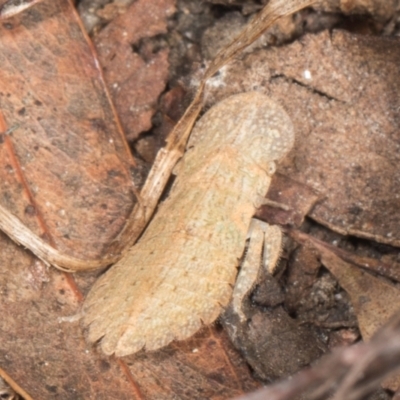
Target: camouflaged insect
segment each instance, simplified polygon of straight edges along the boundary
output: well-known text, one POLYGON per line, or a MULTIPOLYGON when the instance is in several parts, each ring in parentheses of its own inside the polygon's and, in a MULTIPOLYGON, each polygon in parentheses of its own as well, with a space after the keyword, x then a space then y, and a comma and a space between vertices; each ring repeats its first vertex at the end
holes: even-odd
MULTIPOLYGON (((88 295, 83 307, 84 325, 89 327, 89 341, 99 341, 105 354, 127 355, 143 349, 152 350, 157 349, 173 341, 188 338, 205 324, 213 323, 229 302, 238 271, 238 262, 242 255, 250 222, 256 210, 259 197, 267 192, 275 166, 275 161, 282 159, 293 146, 294 134, 291 120, 281 107, 264 95, 257 92, 250 92, 229 97, 211 108, 196 124, 186 152, 178 167, 178 174, 167 200, 163 202, 138 243, 132 247, 126 255, 97 281, 88 295)), ((266 248, 280 246, 279 241, 267 234, 265 240, 266 248)))

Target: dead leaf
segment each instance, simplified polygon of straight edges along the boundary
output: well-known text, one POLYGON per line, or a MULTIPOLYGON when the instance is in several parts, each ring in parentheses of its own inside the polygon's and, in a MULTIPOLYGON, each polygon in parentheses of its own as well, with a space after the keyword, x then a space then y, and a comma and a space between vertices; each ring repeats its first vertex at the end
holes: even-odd
POLYGON ((0 244, 2 255, 0 269, 0 313, 1 317, 0 332, 0 366, 22 387, 35 399, 52 399, 56 398, 76 400, 77 398, 94 399, 131 399, 134 391, 131 383, 115 361, 95 352, 85 342, 76 316, 79 311, 80 301, 68 274, 42 266, 44 270, 39 275, 35 257, 13 243, 1 233, 0 244))
MULTIPOLYGON (((397 287, 371 275, 371 274, 344 261, 333 252, 329 250, 323 245, 315 241, 311 241, 312 246, 318 249, 322 263, 338 279, 340 286, 344 288, 349 295, 356 314, 359 326, 363 339, 367 341, 394 315, 400 310, 400 291, 397 287)), ((384 387, 397 390, 400 385, 400 374, 385 382, 384 387)))
MULTIPOLYGON (((0 201, 24 221, 27 226, 39 235, 43 235, 63 252, 83 257, 95 257, 101 254, 124 223, 133 203, 133 187, 129 171, 134 165, 106 90, 98 64, 89 41, 80 27, 80 21, 68 0, 50 1, 44 0, 19 14, 0 21, 1 91, 0 95, 1 129, 0 160, 1 188, 0 201)), ((32 397, 43 399, 58 397, 65 399, 74 399, 78 396, 102 398, 106 392, 112 398, 132 398, 133 386, 114 361, 96 356, 85 344, 78 322, 65 322, 78 313, 82 298, 71 276, 49 269, 30 254, 1 235, 0 246, 2 253, 0 272, 0 312, 2 319, 0 330, 0 364, 32 397)))
POLYGON ((252 375, 246 363, 232 345, 226 333, 219 327, 213 326, 205 328, 188 340, 183 342, 177 342, 158 351, 152 352, 143 352, 124 358, 134 379, 139 385, 145 399, 153 400, 176 398, 184 400, 199 399, 227 399, 256 389, 259 385, 252 375))
POLYGON ((270 224, 274 224, 282 226, 287 225, 298 227, 304 222, 304 219, 318 200, 320 196, 317 192, 303 183, 299 183, 291 179, 287 176, 278 173, 273 176, 271 184, 271 188, 268 192, 268 199, 276 203, 276 206, 265 205, 259 208, 256 213, 256 217, 268 222, 270 224))
POLYGON ((305 36, 291 45, 254 52, 228 68, 214 80, 214 85, 218 84, 218 91, 209 84, 207 99, 213 102, 232 93, 257 89, 263 91, 282 104, 291 116, 295 125, 297 143, 279 171, 294 180, 310 187, 320 195, 320 200, 313 208, 309 215, 317 221, 340 233, 354 235, 393 245, 400 245, 400 199, 394 194, 399 192, 400 173, 397 168, 399 160, 398 143, 400 139, 398 126, 400 103, 398 95, 400 88, 398 77, 400 70, 398 41, 384 37, 358 36, 336 30, 332 35, 328 32, 305 36))
POLYGON ((87 259, 99 257, 124 224, 134 202, 133 185, 130 176, 130 170, 135 165, 111 104, 91 45, 81 28, 78 16, 68 0, 44 0, 19 14, 0 22, 0 84, 0 112, 4 115, 5 123, 1 125, 0 148, 1 204, 20 219, 31 231, 45 238, 63 253, 87 259))
POLYGON ((321 253, 321 261, 332 273, 338 279, 339 283, 349 294, 358 319, 360 330, 365 341, 368 340, 394 313, 400 309, 400 290, 396 287, 346 262, 332 252, 318 245, 318 249, 321 253))

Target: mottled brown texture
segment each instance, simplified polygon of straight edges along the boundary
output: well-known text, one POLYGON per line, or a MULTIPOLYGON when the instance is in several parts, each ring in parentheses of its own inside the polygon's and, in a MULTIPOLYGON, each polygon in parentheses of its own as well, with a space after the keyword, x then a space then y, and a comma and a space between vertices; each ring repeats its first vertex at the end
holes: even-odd
MULTIPOLYGON (((373 276, 367 272, 344 261, 333 252, 319 243, 311 241, 311 245, 317 249, 320 254, 321 261, 331 272, 338 280, 340 285, 349 293, 358 321, 360 331, 365 342, 369 341, 377 331, 397 313, 400 311, 400 292, 399 288, 379 278, 373 276)), ((387 380, 383 384, 384 387, 394 391, 400 387, 400 375, 396 375, 387 380)))
POLYGON ((0 370, 0 398, 6 400, 20 400, 20 398, 15 390, 14 391, 10 385, 9 385, 5 379, 3 379, 1 375, 2 375, 0 370))
POLYGON ((138 0, 133 3, 126 12, 115 19, 95 37, 95 44, 108 86, 123 126, 127 138, 131 140, 136 138, 141 132, 149 130, 152 126, 151 119, 156 110, 157 101, 159 96, 164 89, 168 78, 168 49, 165 42, 161 49, 151 48, 157 45, 152 45, 146 50, 144 40, 166 33, 167 27, 167 19, 175 12, 175 0, 164 0, 158 1, 138 0), (133 48, 139 48, 139 51, 133 51, 133 48))
POLYGON ((124 358, 134 379, 138 384, 146 400, 160 400, 176 398, 182 400, 205 399, 216 400, 229 399, 244 393, 254 390, 259 386, 248 366, 239 353, 235 350, 226 333, 220 326, 208 326, 189 339, 183 342, 173 343, 162 349, 152 352, 142 352, 124 358))
POLYGON ((11 18, 0 21, 0 112, 4 116, 5 124, 0 124, 0 203, 25 223, 28 228, 39 236, 43 235, 54 246, 64 253, 88 259, 101 256, 107 245, 122 227, 134 201, 133 185, 128 171, 134 164, 109 98, 91 45, 79 24, 79 19, 68 0, 55 1, 45 0, 11 18), (8 136, 3 130, 12 130, 8 136))
POLYGON ((331 12, 343 12, 344 14, 357 15, 369 14, 378 20, 386 20, 392 16, 396 11, 398 7, 398 3, 397 0, 387 0, 383 1, 379 0, 318 0, 315 6, 316 9, 331 12))
POLYGON ((163 203, 138 243, 114 266, 98 280, 87 297, 83 308, 85 325, 89 327, 89 341, 101 340, 102 350, 107 354, 125 355, 133 353, 144 347, 148 350, 160 348, 175 339, 185 339, 201 328, 202 324, 212 323, 229 302, 237 271, 238 262, 243 251, 251 218, 254 214, 258 197, 268 189, 275 165, 290 149, 295 138, 290 120, 284 111, 265 96, 255 92, 249 92, 228 98, 214 106, 199 121, 193 130, 186 154, 180 163, 177 177, 167 200, 163 203))
POLYGON ((310 296, 313 285, 316 283, 321 264, 317 257, 318 254, 316 250, 309 246, 301 246, 292 253, 287 269, 287 282, 285 288, 285 305, 288 311, 292 313, 297 311, 297 315, 299 310, 306 303, 310 296))
POLYGON ((317 250, 311 246, 302 246, 294 251, 289 259, 285 290, 285 309, 292 315, 296 315, 297 323, 305 323, 314 325, 323 329, 326 335, 330 334, 329 329, 341 327, 353 328, 357 327, 357 319, 350 301, 350 297, 340 286, 334 276, 321 267, 321 263, 318 258, 319 254, 317 250))
POLYGON ((343 347, 323 356, 320 360, 309 368, 304 369, 291 377, 267 386, 253 393, 238 397, 234 400, 291 400, 295 399, 336 400, 350 399, 355 400, 384 400, 397 399, 399 396, 394 396, 380 388, 380 383, 383 378, 387 377, 390 372, 399 367, 399 330, 400 313, 387 323, 373 338, 369 343, 360 343, 347 347, 343 347))
POLYGON ((254 310, 247 314, 248 319, 246 323, 240 324, 230 310, 224 314, 224 326, 236 347, 240 349, 247 361, 255 371, 260 378, 268 382, 289 376, 312 362, 321 356, 325 348, 324 344, 319 340, 315 328, 305 325, 299 325, 294 318, 293 320, 281 306, 260 310, 254 310))
POLYGON ((132 399, 132 386, 115 361, 91 350, 84 340, 76 315, 79 311, 79 300, 65 273, 37 265, 37 259, 22 248, 17 246, 1 233, 0 235, 1 256, 0 265, 0 366, 34 399, 51 399, 74 400, 78 398, 102 400, 113 399, 132 399))
POLYGON ((221 96, 255 88, 262 90, 283 105, 293 120, 297 134, 295 147, 278 171, 300 183, 304 183, 319 195, 319 200, 309 214, 315 220, 343 234, 350 234, 394 245, 400 245, 400 201, 398 197, 400 177, 397 166, 400 160, 398 148, 399 136, 400 82, 398 78, 400 70, 400 50, 398 41, 390 38, 353 35, 342 31, 305 36, 300 40, 288 46, 257 51, 231 67, 215 78, 214 86, 209 86, 209 101, 213 102, 221 96), (218 81, 218 92, 214 89, 218 81))
POLYGON ((332 273, 338 279, 339 283, 349 294, 359 322, 359 327, 364 339, 369 340, 372 336, 394 313, 400 309, 400 291, 397 287, 358 268, 342 260, 332 252, 318 245, 318 249, 321 253, 321 261, 332 273))
MULTIPOLYGON (((167 393, 173 393, 173 395, 177 395, 178 393, 183 397, 185 393, 185 386, 179 379, 179 373, 182 371, 181 366, 183 365, 178 362, 176 368, 170 376, 165 376, 165 381, 160 382, 159 376, 156 374, 154 374, 154 379, 162 392, 163 385, 167 385, 172 382, 177 382, 177 386, 179 386, 183 391, 176 391, 172 390, 167 393)), ((41 282, 45 283, 48 278, 44 272, 44 266, 36 265, 30 269, 33 276, 32 283, 36 288, 39 287, 41 282)), ((293 197, 294 202, 290 204, 290 208, 294 209, 298 207, 298 200, 304 200, 299 198, 298 198, 292 193, 296 193, 298 197, 300 197, 297 188, 305 189, 305 185, 298 184, 299 185, 292 187, 291 185, 288 189, 291 194, 288 195, 293 197), (294 207, 293 204, 297 204, 294 207)), ((308 192, 308 187, 304 192, 301 189, 301 194, 305 193, 306 195, 311 194, 310 198, 306 197, 304 202, 300 204, 309 206, 315 199, 316 195, 316 191, 312 189, 308 192)), ((301 206, 300 212, 293 218, 291 214, 288 220, 290 224, 294 221, 299 222, 303 217, 305 213, 303 210, 303 206, 301 206)), ((194 393, 199 393, 199 397, 203 393, 201 386, 197 387, 196 388, 194 384, 191 389, 194 389, 187 394, 187 398, 193 398, 194 393)), ((208 374, 208 376, 211 380, 211 382, 214 378, 220 383, 224 383, 224 377, 220 375, 214 374, 214 370, 213 372, 208 374)), ((34 216, 36 211, 31 206, 25 207, 25 213, 30 216, 34 216)), ((226 385, 227 392, 224 392, 222 387, 221 389, 221 393, 230 393, 231 385, 226 385)), ((146 50, 146 42, 143 46, 139 45, 139 51, 146 50)), ((205 379, 204 381, 199 378, 199 383, 204 383, 205 387, 209 382, 205 379)), ((217 393, 216 395, 218 398, 218 386, 215 391, 211 390, 206 394, 213 393, 217 393)), ((148 369, 155 366, 150 361, 147 365, 148 369)), ((190 364, 187 369, 190 371, 193 368, 190 364)), ((209 363, 210 368, 214 368, 214 364, 209 363)), ((259 323, 258 327, 262 329, 263 325, 259 323)), ((150 382, 150 387, 149 392, 151 393, 152 387, 150 382)), ((156 359, 151 360, 155 363, 157 363, 156 359)), ((147 381, 144 377, 145 384, 151 380, 147 381)), ((208 387, 208 388, 213 386, 212 382, 208 387)), ((285 180, 283 185, 286 185, 287 181, 285 180)), ((156 393, 154 398, 158 398, 156 393)), ((290 178, 288 182, 293 181, 290 178)), ((117 395, 122 396, 119 392, 117 395)), ((289 205, 288 201, 285 205, 289 205)), ((161 366, 159 370, 161 374, 161 366)), ((191 375, 187 378, 190 379, 191 375)), ((279 187, 277 190, 279 191, 279 187)))
MULTIPOLYGON (((302 308, 287 310, 286 290, 270 272, 260 270, 258 279, 253 281, 253 292, 251 298, 239 304, 239 299, 233 298, 230 304, 222 316, 222 322, 234 344, 240 351, 259 377, 268 382, 285 377, 308 365, 319 357, 326 350, 326 346, 318 337, 318 328, 310 324, 300 324, 302 308), (289 311, 297 318, 292 318, 288 313, 289 311)), ((247 252, 252 251, 254 237, 250 237, 250 243, 247 252)), ((273 239, 280 236, 275 235, 271 238, 266 237, 267 242, 273 243, 273 239)), ((245 259, 241 266, 240 276, 249 254, 246 254, 245 259)), ((307 300, 311 293, 304 293, 302 299, 307 300)), ((256 266, 260 265, 260 258, 252 261, 256 266)), ((319 262, 316 266, 315 276, 320 266, 319 262)), ((234 295, 237 291, 238 280, 234 289, 234 295)), ((278 227, 266 225, 271 229, 278 227)), ((264 247, 268 251, 268 244, 264 247)), ((314 276, 313 282, 317 281, 314 276)))
MULTIPOLYGON (((70 2, 65 0, 51 1, 44 0, 14 17, 0 20, 0 134, 0 174, 1 186, 0 203, 25 222, 26 226, 38 235, 42 234, 63 253, 89 258, 101 255, 105 247, 121 228, 132 206, 133 196, 130 169, 134 164, 109 98, 91 45, 80 26, 80 22, 70 2)), ((24 388, 36 399, 118 398, 127 399, 132 397, 132 387, 113 360, 106 360, 87 350, 78 322, 62 322, 57 318, 74 316, 77 312, 82 295, 78 292, 71 276, 49 269, 25 250, 1 235, 0 296, 0 365, 24 388)))
POLYGON ((297 182, 287 176, 278 173, 274 175, 271 184, 271 188, 268 192, 267 200, 276 203, 272 205, 267 204, 262 206, 257 210, 256 217, 266 221, 271 224, 296 226, 297 228, 303 223, 306 216, 321 196, 320 194, 303 183, 297 182))

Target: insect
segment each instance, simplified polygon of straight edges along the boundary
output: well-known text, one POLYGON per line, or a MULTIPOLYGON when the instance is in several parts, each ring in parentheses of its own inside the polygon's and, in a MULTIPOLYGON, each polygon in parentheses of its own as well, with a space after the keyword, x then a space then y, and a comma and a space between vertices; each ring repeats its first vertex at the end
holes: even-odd
MULTIPOLYGON (((138 243, 131 248, 120 261, 107 271, 93 286, 83 306, 83 324, 88 327, 89 340, 93 342, 100 340, 102 349, 106 354, 129 355, 142 349, 151 350, 157 349, 175 340, 185 339, 193 334, 205 324, 215 321, 231 298, 239 261, 242 255, 250 222, 255 212, 260 197, 267 192, 275 167, 275 162, 283 158, 293 145, 294 135, 291 120, 281 107, 264 95, 257 92, 249 92, 230 97, 214 106, 199 120, 194 129, 186 152, 178 167, 177 176, 168 198, 163 202, 138 243)), ((265 241, 275 248, 280 244, 274 238, 267 235, 265 241)), ((245 279, 246 271, 242 271, 241 280, 245 279)))

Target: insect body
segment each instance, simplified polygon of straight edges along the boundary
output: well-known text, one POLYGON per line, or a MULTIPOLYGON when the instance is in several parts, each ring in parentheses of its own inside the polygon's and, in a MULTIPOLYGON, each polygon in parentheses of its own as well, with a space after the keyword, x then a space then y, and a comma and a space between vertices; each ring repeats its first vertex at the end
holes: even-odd
POLYGON ((106 354, 127 355, 142 349, 153 350, 161 347, 176 339, 184 339, 192 335, 204 324, 212 323, 229 302, 237 273, 238 262, 243 252, 250 220, 255 212, 258 198, 266 193, 275 167, 274 162, 280 159, 291 149, 294 139, 292 123, 281 107, 262 94, 255 92, 250 92, 229 97, 212 108, 201 118, 194 128, 188 149, 179 166, 179 172, 167 200, 162 204, 140 240, 122 259, 102 276, 93 287, 84 304, 84 324, 89 326, 89 340, 94 341, 101 339, 101 347, 106 354))

